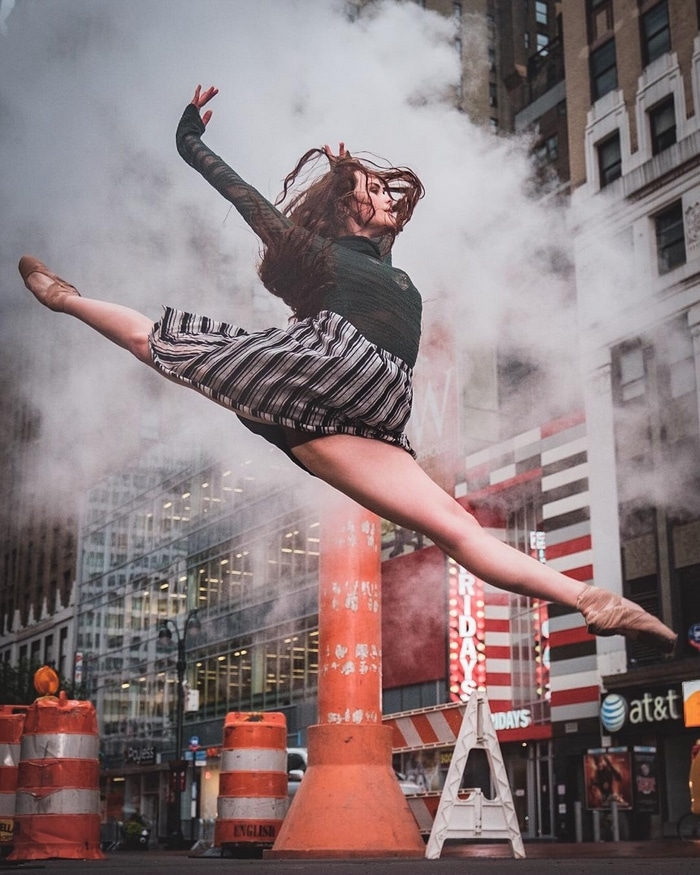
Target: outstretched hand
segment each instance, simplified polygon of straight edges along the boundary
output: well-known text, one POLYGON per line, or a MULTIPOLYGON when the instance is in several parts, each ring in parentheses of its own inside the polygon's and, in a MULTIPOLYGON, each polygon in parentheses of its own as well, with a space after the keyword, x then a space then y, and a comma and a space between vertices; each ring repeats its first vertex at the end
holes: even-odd
MULTIPOLYGON (((191 104, 195 106, 199 110, 218 94, 218 90, 216 87, 212 86, 202 92, 201 85, 197 85, 191 104)), ((208 109, 201 118, 205 128, 212 116, 212 111, 208 109)))
POLYGON ((327 157, 331 165, 334 165, 340 161, 351 157, 350 153, 347 151, 344 143, 340 141, 337 155, 333 153, 333 151, 329 145, 324 145, 323 150, 327 157))

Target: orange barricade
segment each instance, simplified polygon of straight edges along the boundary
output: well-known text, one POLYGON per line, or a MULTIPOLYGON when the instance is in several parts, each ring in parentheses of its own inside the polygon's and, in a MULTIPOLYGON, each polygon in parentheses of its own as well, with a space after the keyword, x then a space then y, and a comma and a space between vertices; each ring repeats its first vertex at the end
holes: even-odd
POLYGON ((274 843, 287 810, 288 799, 287 792, 286 717, 281 713, 250 713, 231 712, 225 717, 220 782, 214 838, 215 846, 227 849, 237 848, 270 847, 274 843))
POLYGON ((0 707, 0 855, 8 852, 12 845, 13 837, 20 744, 27 706, 13 706, 5 705, 0 707))
POLYGON ((454 746, 458 738, 467 704, 461 702, 435 706, 398 713, 384 718, 383 724, 392 728, 392 745, 394 753, 431 748, 454 746))
POLYGON ((97 712, 90 702, 68 700, 63 691, 59 697, 47 696, 38 699, 28 709, 21 743, 16 802, 14 849, 7 860, 18 861, 55 858, 70 859, 105 859, 100 847, 99 779, 97 712))

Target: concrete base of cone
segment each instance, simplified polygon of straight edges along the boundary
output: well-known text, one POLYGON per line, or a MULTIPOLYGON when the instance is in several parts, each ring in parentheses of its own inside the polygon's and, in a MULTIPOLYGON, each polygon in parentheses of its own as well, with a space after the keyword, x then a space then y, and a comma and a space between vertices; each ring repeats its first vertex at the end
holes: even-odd
POLYGON ((273 847, 264 857, 272 858, 424 857, 425 846, 391 765, 392 728, 370 724, 353 725, 325 724, 309 727, 309 765, 273 847))

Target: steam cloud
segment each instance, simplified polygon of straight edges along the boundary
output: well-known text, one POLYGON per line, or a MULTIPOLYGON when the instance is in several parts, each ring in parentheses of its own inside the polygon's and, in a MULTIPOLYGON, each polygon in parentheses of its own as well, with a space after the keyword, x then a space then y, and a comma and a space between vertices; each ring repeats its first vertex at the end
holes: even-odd
MULTIPOLYGON (((79 488, 124 459, 144 436, 143 411, 163 436, 196 427, 217 451, 250 451, 259 446, 227 411, 160 378, 74 320, 41 309, 24 290, 15 268, 20 253, 33 252, 86 294, 133 306, 157 320, 163 302, 255 328, 286 322, 287 310, 263 290, 254 274, 259 242, 230 207, 181 161, 174 148, 174 128, 197 83, 219 87, 205 141, 268 197, 274 198, 286 173, 310 146, 345 141, 353 152, 367 152, 416 169, 429 192, 394 249, 394 263, 407 271, 423 294, 429 318, 433 299, 447 301, 467 371, 479 371, 478 351, 498 340, 541 367, 542 399, 575 397, 580 381, 571 344, 571 287, 552 261, 568 247, 560 208, 531 195, 532 166, 525 138, 500 138, 471 123, 451 102, 461 72, 454 37, 457 23, 412 3, 382 2, 360 16, 350 16, 341 0, 236 0, 148 0, 16 0, 0 8, 0 145, 2 149, 0 267, 3 367, 11 385, 40 417, 42 440, 36 452, 37 481, 79 488)), ((487 63, 479 22, 468 17, 462 39, 475 73, 487 63)), ((423 347, 421 368, 430 368, 430 347, 423 347)))

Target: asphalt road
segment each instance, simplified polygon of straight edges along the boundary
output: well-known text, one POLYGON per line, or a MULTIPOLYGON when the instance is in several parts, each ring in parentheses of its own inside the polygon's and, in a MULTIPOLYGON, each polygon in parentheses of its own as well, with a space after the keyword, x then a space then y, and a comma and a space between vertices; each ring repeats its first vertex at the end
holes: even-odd
POLYGON ((71 875, 98 875, 102 873, 133 873, 138 875, 189 875, 232 873, 243 875, 370 875, 500 875, 543 875, 549 873, 572 875, 672 875, 700 872, 700 844, 668 841, 653 842, 564 845, 558 844, 525 844, 526 858, 519 860, 511 858, 507 845, 462 845, 446 846, 439 860, 389 858, 342 860, 292 860, 246 859, 163 851, 109 853, 104 861, 43 860, 20 863, 0 862, 0 871, 67 873, 71 875))

